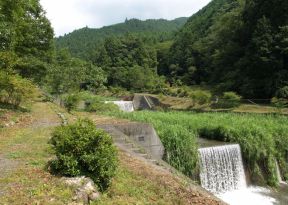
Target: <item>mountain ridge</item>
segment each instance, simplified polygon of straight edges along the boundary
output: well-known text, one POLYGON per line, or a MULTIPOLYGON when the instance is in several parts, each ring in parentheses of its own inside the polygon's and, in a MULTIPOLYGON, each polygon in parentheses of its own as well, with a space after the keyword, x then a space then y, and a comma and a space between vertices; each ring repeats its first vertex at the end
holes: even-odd
POLYGON ((66 48, 70 51, 73 56, 82 58, 87 59, 86 53, 88 53, 97 48, 99 44, 108 37, 113 36, 123 36, 128 33, 130 33, 145 39, 148 41, 164 41, 173 39, 175 34, 187 21, 188 17, 180 17, 173 20, 159 19, 154 19, 140 20, 135 18, 127 20, 127 18, 124 22, 102 27, 103 28, 91 28, 85 27, 59 37, 55 39, 57 49, 61 49, 66 48))

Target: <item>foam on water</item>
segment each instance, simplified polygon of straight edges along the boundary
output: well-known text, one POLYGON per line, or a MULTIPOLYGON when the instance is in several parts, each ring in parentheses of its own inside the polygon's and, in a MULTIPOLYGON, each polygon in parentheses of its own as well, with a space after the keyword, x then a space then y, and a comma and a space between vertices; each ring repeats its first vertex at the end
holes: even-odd
MULTIPOLYGON (((246 179, 242 159, 240 145, 223 145, 225 146, 220 146, 204 148, 199 149, 200 161, 201 172, 200 173, 200 179, 202 187, 211 192, 221 199, 225 202, 231 205, 269 205, 280 204, 279 201, 280 197, 275 196, 275 193, 268 189, 261 187, 251 186, 253 187, 247 187, 246 183, 246 179)), ((278 166, 278 177, 280 182, 282 181, 280 172, 278 166)))
POLYGON ((223 200, 225 202, 231 205, 274 205, 277 201, 277 200, 273 198, 268 196, 269 195, 271 191, 268 189, 260 187, 250 187, 248 188, 243 188, 238 190, 230 191, 220 194, 216 194, 216 196, 223 200))

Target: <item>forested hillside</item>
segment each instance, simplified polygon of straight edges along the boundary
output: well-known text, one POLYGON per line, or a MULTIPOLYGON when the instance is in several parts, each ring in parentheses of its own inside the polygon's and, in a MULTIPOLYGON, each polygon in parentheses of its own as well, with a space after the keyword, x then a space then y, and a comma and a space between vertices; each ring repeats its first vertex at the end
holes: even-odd
POLYGON ((288 2, 281 0, 272 1, 264 0, 215 0, 189 19, 187 23, 178 35, 173 45, 170 50, 169 67, 165 73, 171 78, 177 78, 190 85, 197 84, 206 84, 213 85, 221 90, 231 90, 236 91, 246 97, 261 98, 269 98, 278 94, 280 90, 288 84, 288 55, 287 51, 288 47, 288 2))
POLYGON ((8 0, 4 1, 0 1, 0 66, 0 103, 10 104, 17 107, 23 99, 30 97, 33 92, 33 86, 31 81, 41 84, 48 71, 48 64, 52 62, 54 49, 53 38, 53 31, 40 5, 37 1, 13 0, 8 0))
POLYGON ((103 83, 106 82, 106 77, 101 68, 96 67, 92 64, 76 58, 72 58, 70 54, 66 50, 56 52, 54 41, 54 33, 49 21, 45 16, 45 13, 38 0, 27 1, 23 0, 4 0, 0 2, 0 96, 0 104, 11 105, 18 107, 22 101, 32 98, 33 92, 35 85, 41 86, 45 90, 54 94, 60 94, 72 91, 79 90, 82 82, 89 82, 89 88, 91 91, 102 87, 103 83))
POLYGON ((73 56, 80 57, 85 59, 89 59, 90 55, 89 54, 94 51, 101 42, 108 37, 115 36, 120 37, 128 33, 133 34, 143 39, 147 42, 153 43, 157 42, 161 42, 173 39, 175 32, 179 30, 186 22, 187 18, 183 17, 170 21, 162 19, 156 20, 151 19, 149 20, 143 21, 136 19, 124 20, 126 22, 104 27, 99 29, 88 28, 86 27, 75 31, 69 34, 60 37, 56 39, 56 45, 58 49, 64 48, 68 48, 73 56))
POLYGON ((163 20, 149 20, 143 21, 135 19, 127 20, 123 23, 97 29, 83 28, 55 40, 56 46, 53 40, 53 30, 37 0, 29 2, 5 0, 0 2, 1 27, 0 44, 1 100, 5 103, 19 104, 21 95, 25 97, 26 91, 19 88, 26 88, 31 81, 53 94, 61 94, 78 91, 84 88, 94 92, 98 91, 104 88, 119 87, 131 91, 160 93, 172 85, 207 85, 217 92, 234 91, 245 97, 254 98, 270 98, 275 96, 279 98, 288 98, 288 2, 281 0, 271 2, 267 0, 214 0, 201 10, 189 18, 179 18, 171 21, 163 20))

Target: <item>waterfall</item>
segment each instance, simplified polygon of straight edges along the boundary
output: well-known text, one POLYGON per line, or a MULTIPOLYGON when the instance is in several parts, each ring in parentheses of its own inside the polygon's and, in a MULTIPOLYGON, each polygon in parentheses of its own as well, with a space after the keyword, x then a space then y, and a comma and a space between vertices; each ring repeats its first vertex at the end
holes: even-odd
POLYGON ((134 106, 132 101, 107 101, 104 103, 112 103, 116 104, 119 108, 121 110, 125 112, 133 112, 134 110, 134 106))
POLYGON ((200 178, 202 187, 211 192, 215 194, 223 193, 229 191, 235 190, 246 187, 246 180, 243 165, 240 147, 239 145, 226 145, 222 146, 203 148, 199 149, 200 161, 200 169, 201 167, 200 178))
POLYGON ((279 183, 282 184, 286 184, 285 180, 284 182, 281 175, 281 173, 280 168, 278 163, 276 159, 275 161, 276 167, 276 172, 278 180, 279 183))

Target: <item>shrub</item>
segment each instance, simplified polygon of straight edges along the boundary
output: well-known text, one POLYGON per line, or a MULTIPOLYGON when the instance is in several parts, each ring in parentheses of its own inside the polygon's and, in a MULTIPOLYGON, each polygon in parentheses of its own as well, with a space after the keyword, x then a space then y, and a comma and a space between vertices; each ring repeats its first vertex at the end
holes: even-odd
POLYGON ((76 94, 71 94, 69 95, 64 97, 64 104, 65 108, 69 111, 67 112, 71 112, 74 108, 75 110, 80 100, 79 96, 76 94))
POLYGON ((32 98, 35 97, 36 89, 32 82, 26 79, 24 79, 17 75, 10 75, 4 72, 0 72, 0 101, 1 103, 13 105, 13 106, 18 107, 22 102, 32 98))
POLYGON ((131 93, 124 88, 120 87, 109 87, 109 91, 111 92, 113 96, 125 96, 130 94, 131 93))
POLYGON ((119 107, 116 105, 112 103, 106 103, 99 101, 95 101, 91 102, 87 105, 86 110, 86 111, 91 112, 99 112, 97 113, 106 112, 117 112, 119 111, 119 107))
POLYGON ((275 97, 279 98, 283 98, 288 100, 288 86, 284 86, 284 87, 279 89, 276 93, 276 96, 275 97))
POLYGON ((82 175, 89 176, 98 186, 102 191, 108 188, 115 173, 117 165, 117 152, 115 147, 113 146, 111 137, 103 131, 97 129, 92 121, 86 119, 84 120, 79 120, 73 125, 59 127, 55 130, 51 139, 50 143, 57 156, 57 159, 50 162, 51 171, 62 175, 74 177, 82 175))
POLYGON ((195 104, 202 105, 209 104, 211 101, 211 93, 207 91, 198 90, 196 91, 192 91, 190 95, 193 101, 194 106, 195 104))
POLYGON ((178 87, 177 92, 178 97, 188 97, 189 96, 189 92, 188 92, 187 88, 179 88, 178 87))
POLYGON ((288 107, 288 86, 286 86, 280 89, 276 92, 276 96, 271 100, 272 104, 273 104, 279 109, 283 108, 288 107))
POLYGON ((225 92, 222 97, 219 101, 217 105, 215 106, 222 108, 234 108, 239 106, 240 104, 241 98, 242 97, 238 95, 234 92, 225 92))

